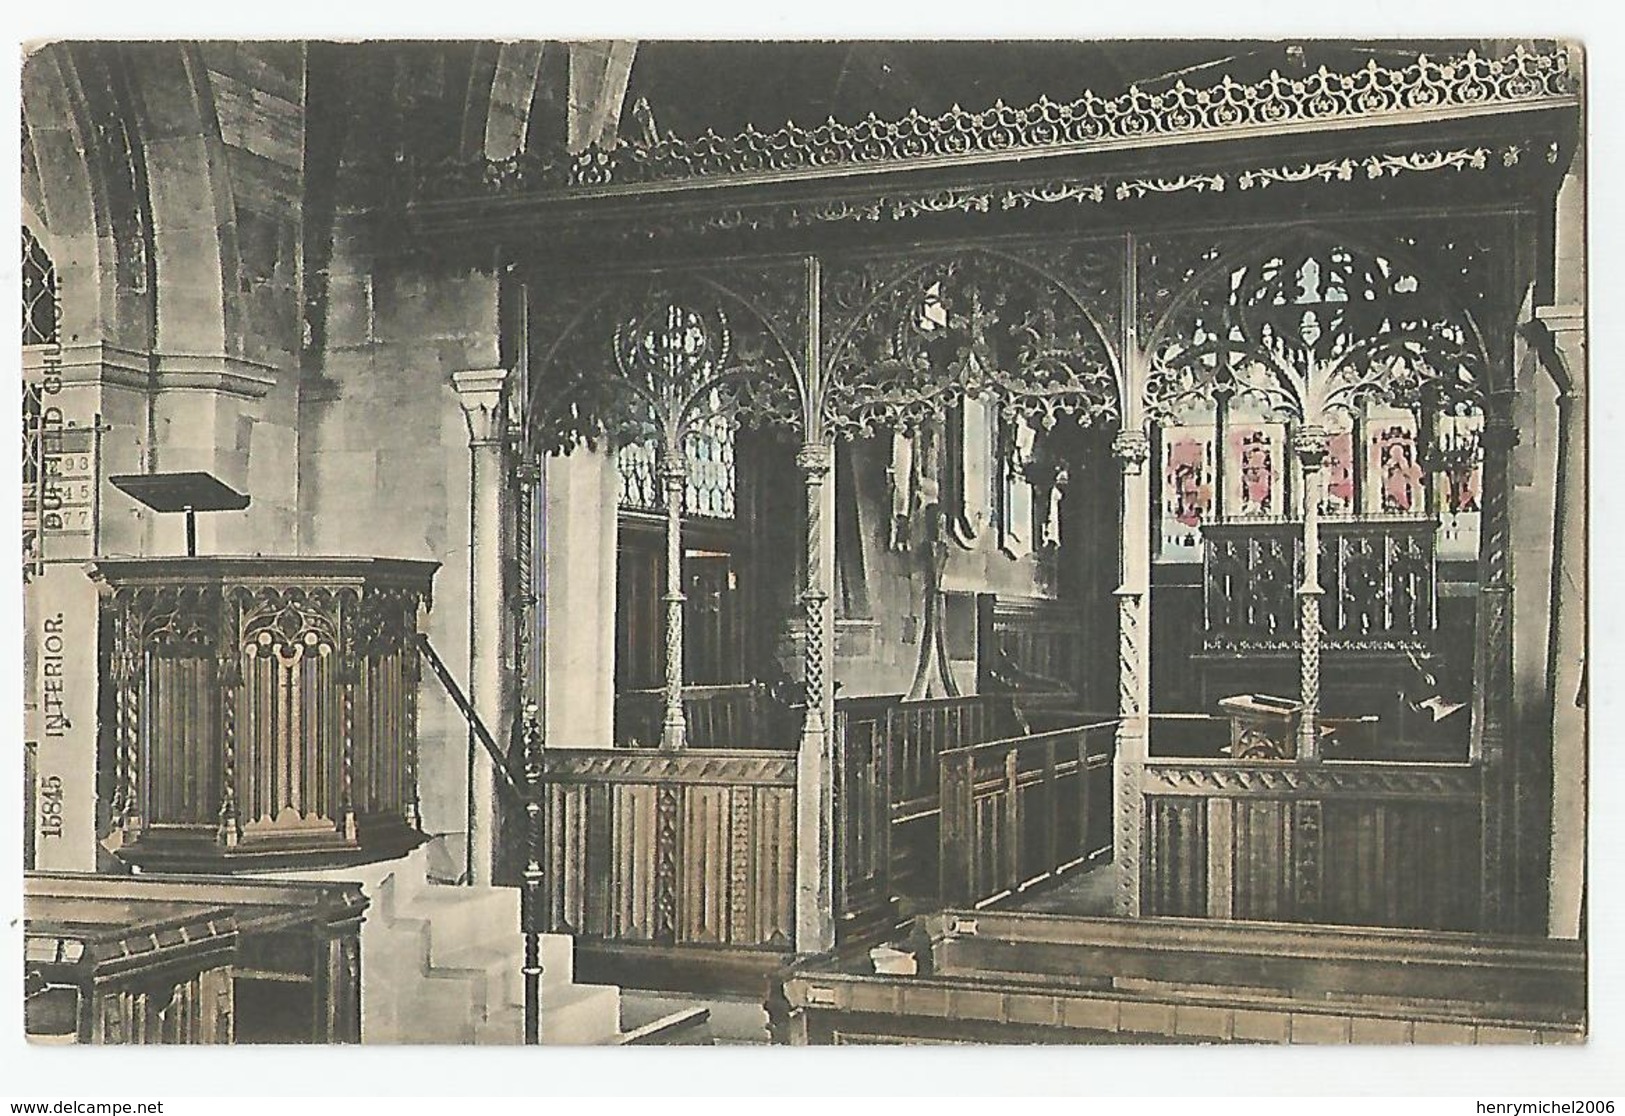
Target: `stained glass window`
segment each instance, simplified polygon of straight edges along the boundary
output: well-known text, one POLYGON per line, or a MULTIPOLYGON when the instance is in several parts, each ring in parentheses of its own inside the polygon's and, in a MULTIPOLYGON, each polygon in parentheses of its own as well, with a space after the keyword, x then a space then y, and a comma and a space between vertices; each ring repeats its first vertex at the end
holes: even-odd
POLYGON ((1200 528, 1208 520, 1290 517, 1302 514, 1301 472, 1291 452, 1293 430, 1304 423, 1320 426, 1328 435, 1320 511, 1330 518, 1438 518, 1440 552, 1470 557, 1477 548, 1477 380, 1481 359, 1472 348, 1460 313, 1399 263, 1382 256, 1366 256, 1344 246, 1307 239, 1290 250, 1237 266, 1200 288, 1156 349, 1149 394, 1161 426, 1157 478, 1161 514, 1160 561, 1195 561, 1201 554, 1200 528))
MULTIPOLYGON (((719 414, 692 425, 684 442, 687 478, 684 505, 685 515, 713 519, 731 519, 735 517, 736 475, 734 431, 726 418, 719 414)), ((620 505, 623 509, 656 512, 665 508, 664 491, 658 474, 658 450, 655 440, 651 439, 626 445, 618 453, 618 464, 621 481, 620 505)))
POLYGON ((22 226, 22 342, 23 346, 56 344, 60 341, 57 278, 53 262, 41 243, 27 226, 22 226))

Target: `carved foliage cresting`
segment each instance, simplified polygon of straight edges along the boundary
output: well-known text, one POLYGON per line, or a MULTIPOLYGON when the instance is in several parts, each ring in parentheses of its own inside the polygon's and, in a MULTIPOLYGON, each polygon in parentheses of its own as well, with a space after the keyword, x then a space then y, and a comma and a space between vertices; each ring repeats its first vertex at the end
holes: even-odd
POLYGON ((1133 86, 1117 97, 1103 98, 1089 91, 1070 103, 1042 99, 1024 108, 997 103, 981 112, 955 107, 934 118, 912 110, 899 120, 885 121, 873 115, 850 125, 833 119, 809 129, 790 123, 767 133, 751 127, 730 138, 710 131, 689 140, 668 134, 588 150, 574 157, 558 152, 524 152, 504 160, 446 160, 421 169, 415 191, 422 199, 517 195, 646 183, 725 178, 791 177, 833 170, 1086 150, 1208 135, 1245 134, 1351 120, 1383 120, 1442 110, 1464 110, 1568 100, 1579 86, 1565 49, 1530 50, 1521 46, 1504 59, 1483 58, 1472 52, 1458 58, 1420 58, 1406 66, 1386 67, 1374 61, 1348 74, 1321 69, 1297 78, 1275 72, 1255 83, 1240 83, 1228 77, 1200 89, 1179 81, 1159 93, 1133 86))

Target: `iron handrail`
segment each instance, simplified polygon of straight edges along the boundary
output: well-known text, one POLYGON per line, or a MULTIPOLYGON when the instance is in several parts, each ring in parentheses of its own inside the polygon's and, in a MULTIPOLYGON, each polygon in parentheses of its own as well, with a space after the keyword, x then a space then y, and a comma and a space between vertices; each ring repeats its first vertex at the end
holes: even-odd
POLYGON ((524 941, 524 960, 521 968, 524 990, 524 1044, 540 1045, 542 963, 540 948, 541 847, 543 828, 542 803, 537 792, 542 780, 543 741, 540 723, 535 706, 527 706, 516 718, 514 746, 504 753, 430 642, 427 633, 417 633, 418 648, 490 757, 501 785, 523 808, 526 820, 526 864, 522 874, 520 926, 524 941), (522 759, 523 786, 513 775, 512 757, 517 750, 522 759))

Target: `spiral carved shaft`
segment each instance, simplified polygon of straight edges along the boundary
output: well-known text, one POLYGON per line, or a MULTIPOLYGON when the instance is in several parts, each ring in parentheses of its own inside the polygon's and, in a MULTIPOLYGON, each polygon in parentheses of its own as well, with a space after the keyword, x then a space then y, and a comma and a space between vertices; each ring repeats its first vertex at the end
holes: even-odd
POLYGON ((833 468, 833 446, 809 442, 802 446, 796 459, 803 474, 806 492, 806 569, 805 586, 801 595, 804 612, 804 665, 807 708, 805 733, 823 729, 823 697, 827 665, 826 628, 825 613, 829 598, 822 588, 824 577, 824 487, 833 468))
POLYGON ((238 841, 238 813, 236 799, 236 691, 234 679, 228 679, 228 684, 221 687, 221 730, 223 751, 222 800, 219 815, 219 840, 230 847, 238 841))
POLYGON ((1121 469, 1123 520, 1120 560, 1120 584, 1117 590, 1119 631, 1119 721, 1114 778, 1116 803, 1115 861, 1117 869, 1116 909, 1122 916, 1133 917, 1140 913, 1139 870, 1143 801, 1141 782, 1144 760, 1148 752, 1149 658, 1149 478, 1146 473, 1150 447, 1144 431, 1131 428, 1121 431, 1113 441, 1113 452, 1121 469))
POLYGON ((1319 569, 1320 532, 1319 516, 1324 484, 1323 464, 1327 453, 1327 432, 1319 427, 1307 424, 1296 433, 1296 448, 1304 476, 1303 513, 1303 580, 1299 588, 1300 614, 1300 707, 1297 746, 1297 757, 1302 760, 1319 759, 1319 714, 1321 683, 1320 656, 1322 636, 1321 600, 1323 594, 1319 569))
POLYGON ((664 449, 660 466, 666 501, 666 608, 664 706, 661 748, 676 751, 686 745, 686 727, 682 692, 683 658, 683 615, 681 523, 686 485, 686 467, 679 440, 669 439, 664 449))

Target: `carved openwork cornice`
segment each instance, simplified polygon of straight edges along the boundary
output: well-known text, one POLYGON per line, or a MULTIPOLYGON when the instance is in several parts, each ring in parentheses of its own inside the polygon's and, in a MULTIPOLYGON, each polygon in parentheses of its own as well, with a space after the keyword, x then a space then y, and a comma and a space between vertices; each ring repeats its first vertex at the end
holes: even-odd
POLYGON ((1370 63, 1348 74, 1322 69, 1296 78, 1274 72, 1257 83, 1239 83, 1228 77, 1200 89, 1180 82, 1159 93, 1135 87, 1108 99, 1087 91, 1071 103, 1042 99, 1024 108, 999 104, 978 112, 955 107, 935 118, 913 112, 894 122, 871 116, 852 125, 832 120, 808 129, 790 122, 768 133, 752 128, 729 138, 710 132, 688 140, 668 134, 645 142, 623 141, 608 149, 593 148, 577 156, 523 153, 502 161, 459 161, 422 168, 414 185, 416 200, 545 195, 632 193, 683 185, 740 184, 835 178, 843 176, 1292 133, 1339 127, 1415 123, 1578 103, 1578 81, 1566 49, 1532 50, 1520 47, 1504 59, 1483 58, 1472 52, 1458 59, 1420 58, 1401 68, 1370 63))
POLYGON ((1401 764, 1334 762, 1304 764, 1263 761, 1202 762, 1154 760, 1144 767, 1140 789, 1147 795, 1315 797, 1452 799, 1476 801, 1480 794, 1481 773, 1475 766, 1450 764, 1401 764))
POLYGON ((666 433, 681 438, 691 424, 716 417, 744 425, 797 427, 804 416, 804 375, 797 358, 804 346, 808 308, 799 270, 785 267, 741 265, 731 268, 674 271, 649 277, 543 278, 533 287, 531 379, 528 385, 527 436, 533 451, 554 452, 602 440, 615 447, 666 433))
POLYGON ((1035 211, 1059 205, 1104 206, 1180 194, 1233 195, 1245 192, 1255 195, 1272 186, 1383 184, 1403 177, 1503 173, 1556 163, 1562 153, 1554 142, 1535 148, 1524 142, 1488 146, 1481 144, 1446 147, 1427 145, 1299 163, 1258 162, 1247 166, 1168 175, 1103 174, 991 180, 946 186, 879 189, 856 196, 699 205, 646 218, 606 212, 602 221, 591 221, 592 212, 580 207, 562 209, 551 218, 566 233, 637 244, 679 235, 796 230, 834 224, 889 224, 942 214, 981 214, 1035 211))
MULTIPOLYGON (((1269 413, 1313 427, 1329 423, 1334 413, 1352 414, 1374 398, 1395 406, 1474 406, 1482 394, 1487 355, 1459 288, 1492 281, 1484 266, 1436 271, 1443 253, 1423 253, 1426 271, 1402 257, 1412 255, 1402 238, 1392 241, 1397 252, 1324 233, 1303 230, 1217 255, 1206 271, 1191 273, 1150 337, 1151 369, 1144 392, 1147 411, 1163 421, 1173 420, 1185 407, 1210 405, 1219 396, 1242 398, 1269 413), (1439 282, 1440 271, 1455 281, 1439 282)), ((1302 445, 1309 461, 1324 457, 1323 437, 1302 445)))
POLYGON ((986 399, 1009 419, 1022 418, 1048 430, 1064 414, 1086 425, 1116 423, 1118 411, 1117 368, 1099 322, 1085 306, 1103 304, 1110 248, 1080 246, 1022 253, 966 251, 844 263, 825 272, 824 353, 828 382, 822 403, 828 428, 850 436, 865 436, 886 425, 909 429, 939 418, 966 396, 986 399))

